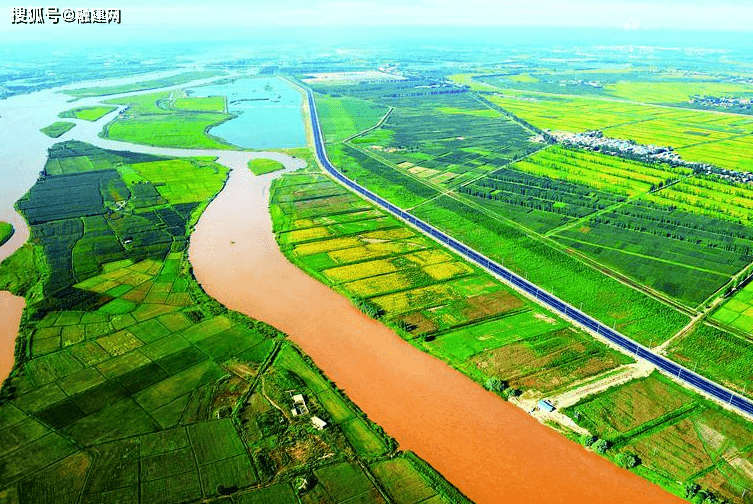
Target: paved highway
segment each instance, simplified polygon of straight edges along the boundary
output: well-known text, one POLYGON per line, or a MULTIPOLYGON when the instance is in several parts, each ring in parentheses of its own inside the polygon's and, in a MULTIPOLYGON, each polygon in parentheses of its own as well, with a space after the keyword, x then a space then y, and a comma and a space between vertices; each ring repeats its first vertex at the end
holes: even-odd
POLYGON ((753 402, 699 375, 656 353, 610 328, 521 277, 460 242, 396 206, 344 176, 331 163, 326 154, 317 112, 311 90, 306 89, 311 117, 317 157, 326 170, 339 181, 395 216, 413 225, 426 234, 443 243, 464 257, 506 281, 514 287, 532 296, 557 313, 580 324, 639 358, 646 360, 665 372, 678 378, 693 388, 712 396, 748 415, 753 415, 753 402))

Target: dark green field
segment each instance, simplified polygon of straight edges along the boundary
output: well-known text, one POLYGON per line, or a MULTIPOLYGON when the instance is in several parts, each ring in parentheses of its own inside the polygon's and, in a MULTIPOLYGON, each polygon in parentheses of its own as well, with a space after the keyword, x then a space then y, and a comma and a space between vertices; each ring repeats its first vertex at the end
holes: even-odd
POLYGON ((57 138, 59 137, 74 127, 75 127, 75 123, 62 121, 58 121, 40 130, 46 135, 52 138, 57 138))

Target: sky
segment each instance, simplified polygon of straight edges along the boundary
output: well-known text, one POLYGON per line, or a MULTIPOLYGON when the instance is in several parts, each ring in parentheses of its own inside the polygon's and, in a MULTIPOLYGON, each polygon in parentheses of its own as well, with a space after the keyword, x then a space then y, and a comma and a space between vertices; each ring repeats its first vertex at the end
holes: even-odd
POLYGON ((93 33, 120 36, 137 34, 158 39, 166 33, 184 28, 208 30, 250 30, 281 26, 399 26, 408 30, 412 26, 492 26, 601 28, 619 30, 668 29, 730 31, 753 31, 753 2, 724 0, 523 0, 361 0, 230 0, 219 4, 212 0, 164 0, 156 3, 133 0, 62 0, 45 0, 44 6, 79 8, 116 7, 122 10, 122 24, 118 26, 79 26, 75 24, 15 25, 11 23, 13 7, 38 5, 26 3, 34 0, 1 0, 6 20, 0 23, 0 37, 28 39, 62 36, 88 36, 93 33), (165 29, 164 33, 154 31, 155 27, 165 29))

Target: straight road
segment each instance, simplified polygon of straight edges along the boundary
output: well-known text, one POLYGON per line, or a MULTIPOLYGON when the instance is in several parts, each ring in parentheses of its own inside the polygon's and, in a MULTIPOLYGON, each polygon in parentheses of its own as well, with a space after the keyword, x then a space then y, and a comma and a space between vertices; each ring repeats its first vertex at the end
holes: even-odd
POLYGON ((449 247, 456 252, 493 274, 503 279, 515 288, 528 294, 559 314, 585 327, 632 354, 651 363, 661 370, 681 380, 692 388, 711 396, 727 404, 749 417, 753 415, 753 402, 712 381, 707 379, 656 353, 605 325, 474 250, 391 203, 346 177, 333 166, 327 157, 313 95, 310 89, 306 88, 317 158, 327 171, 340 182, 395 216, 417 228, 424 233, 449 247))

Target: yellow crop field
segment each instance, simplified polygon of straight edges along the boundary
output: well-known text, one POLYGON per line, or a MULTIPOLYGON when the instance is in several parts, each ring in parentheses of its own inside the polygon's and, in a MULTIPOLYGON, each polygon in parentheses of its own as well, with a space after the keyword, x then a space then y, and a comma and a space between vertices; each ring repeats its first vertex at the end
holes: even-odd
POLYGON ((385 293, 397 290, 401 290, 410 288, 412 284, 405 272, 399 271, 394 273, 361 279, 343 285, 345 289, 360 297, 368 297, 385 293))
POLYGON ((377 297, 370 300, 382 308, 388 313, 393 314, 403 313, 416 310, 421 308, 439 305, 458 298, 457 294, 449 287, 445 285, 433 285, 429 286, 377 297))
POLYGON ((357 263, 328 269, 323 271, 324 275, 334 282, 345 282, 394 272, 399 269, 388 259, 377 260, 357 263))
POLYGON ((429 249, 416 252, 405 256, 406 259, 420 266, 425 266, 442 262, 451 261, 453 256, 439 249, 429 249))
POLYGON ((462 275, 469 274, 473 272, 472 268, 464 264, 457 262, 447 262, 425 266, 422 270, 436 280, 445 280, 462 275))
POLYGON ((360 236, 364 241, 369 242, 369 240, 395 240, 407 238, 417 234, 405 227, 401 227, 385 230, 379 230, 361 234, 360 236))
POLYGON ((350 247, 357 247, 363 244, 361 242, 358 238, 352 237, 342 237, 301 244, 295 246, 294 251, 295 255, 304 256, 324 252, 330 252, 334 250, 347 248, 350 247))
POLYGON ((317 227, 315 228, 311 228, 291 231, 279 234, 280 243, 292 244, 324 238, 331 236, 331 232, 325 227, 317 227))
POLYGON ((361 246, 341 249, 331 251, 328 255, 336 263, 342 264, 402 253, 423 248, 425 245, 421 243, 417 243, 401 240, 388 242, 370 243, 361 246))

